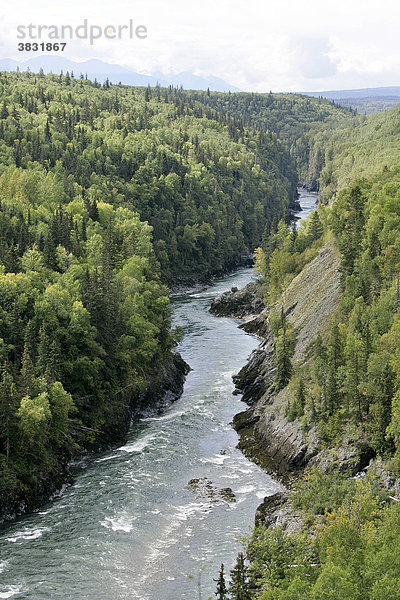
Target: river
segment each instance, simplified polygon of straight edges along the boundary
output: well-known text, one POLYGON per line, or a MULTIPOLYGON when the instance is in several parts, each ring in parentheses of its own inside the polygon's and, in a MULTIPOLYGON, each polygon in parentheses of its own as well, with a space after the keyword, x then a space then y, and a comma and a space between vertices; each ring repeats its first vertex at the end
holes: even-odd
POLYGON ((246 535, 254 521, 255 510, 264 497, 278 491, 279 485, 256 465, 246 459, 236 447, 239 438, 230 424, 234 415, 245 408, 239 397, 233 395, 232 375, 240 370, 258 341, 238 328, 238 320, 213 317, 208 311, 212 297, 230 290, 231 286, 244 287, 252 278, 251 269, 243 269, 218 281, 206 291, 173 300, 174 322, 184 327, 185 337, 178 350, 193 369, 188 376, 182 397, 162 415, 145 418, 133 427, 126 445, 96 458, 81 469, 74 484, 65 491, 61 498, 46 505, 43 509, 0 530, 0 598, 21 598, 28 600, 195 600, 200 597, 204 600, 215 593, 215 583, 221 562, 231 567, 241 546, 240 537, 246 535), (234 495, 220 492, 230 487, 234 495), (189 481, 203 479, 201 486, 189 481))

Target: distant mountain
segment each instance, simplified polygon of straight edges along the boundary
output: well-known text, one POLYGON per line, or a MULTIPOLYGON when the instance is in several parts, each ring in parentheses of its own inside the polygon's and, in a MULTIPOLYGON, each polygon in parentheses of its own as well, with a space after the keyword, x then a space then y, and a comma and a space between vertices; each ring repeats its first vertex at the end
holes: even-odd
POLYGON ((368 88, 344 90, 336 90, 316 92, 302 92, 303 95, 307 95, 315 97, 321 96, 335 101, 343 98, 352 99, 360 99, 381 97, 379 98, 388 97, 400 97, 400 86, 393 86, 389 87, 384 87, 368 88))
POLYGON ((392 86, 388 87, 384 87, 344 90, 336 90, 316 92, 303 92, 303 95, 315 97, 323 97, 332 100, 341 105, 357 109, 361 113, 367 113, 378 112, 394 106, 400 102, 400 86, 392 86))
POLYGON ((96 79, 102 83, 108 78, 110 82, 115 84, 119 83, 136 86, 154 86, 158 83, 163 86, 182 86, 186 89, 206 90, 208 88, 213 91, 234 92, 241 90, 214 76, 205 77, 199 76, 187 71, 177 74, 168 75, 158 72, 151 75, 143 75, 120 65, 108 63, 95 59, 82 62, 73 61, 64 57, 43 55, 34 57, 22 62, 7 58, 0 60, 0 70, 7 71, 15 71, 18 66, 21 71, 29 69, 36 74, 42 68, 45 73, 74 72, 75 77, 79 77, 81 73, 92 80, 96 79))

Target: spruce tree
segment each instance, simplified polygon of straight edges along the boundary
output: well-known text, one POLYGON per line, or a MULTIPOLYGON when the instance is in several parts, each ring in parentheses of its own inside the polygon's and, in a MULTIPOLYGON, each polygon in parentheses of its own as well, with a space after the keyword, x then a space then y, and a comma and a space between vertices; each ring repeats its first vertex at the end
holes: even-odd
POLYGON ((6 462, 9 462, 11 450, 11 442, 13 425, 15 421, 15 416, 18 406, 19 398, 13 377, 8 366, 4 366, 2 377, 0 384, 0 444, 6 457, 6 462))
POLYGON ((317 209, 312 214, 308 230, 308 236, 311 243, 317 240, 322 236, 323 232, 323 226, 321 221, 317 209))
POLYGON ((34 390, 35 376, 35 372, 33 363, 29 351, 28 344, 29 343, 25 342, 23 356, 22 354, 21 377, 21 390, 22 396, 33 396, 34 390))
POLYGON ((305 399, 306 401, 305 394, 305 387, 303 378, 301 377, 299 381, 299 382, 296 394, 296 411, 297 417, 300 417, 304 415, 305 399))
POLYGON ((337 377, 338 368, 342 363, 342 353, 343 351, 339 327, 335 324, 332 328, 329 340, 328 349, 327 374, 327 407, 329 414, 333 414, 335 410, 339 407, 339 391, 337 377))
POLYGON ((289 342, 286 331, 285 329, 276 342, 275 349, 276 374, 275 379, 275 385, 278 392, 285 387, 289 383, 292 372, 291 351, 289 342))
POLYGON ((250 595, 248 579, 247 568, 245 564, 244 559, 243 553, 238 553, 237 561, 234 568, 230 571, 231 575, 229 590, 230 598, 233 600, 251 600, 251 595, 250 595))
POLYGON ((292 254, 295 252, 296 248, 296 242, 298 235, 297 224, 295 220, 293 223, 292 230, 290 236, 290 246, 289 250, 292 254))
POLYGON ((51 232, 49 231, 46 236, 44 241, 44 245, 43 252, 45 262, 47 267, 54 271, 58 271, 56 248, 51 232))
POLYGON ((215 593, 217 600, 227 600, 228 596, 228 591, 226 585, 225 577, 224 572, 224 565, 222 562, 221 566, 218 579, 216 580, 215 580, 217 584, 216 593, 215 593))

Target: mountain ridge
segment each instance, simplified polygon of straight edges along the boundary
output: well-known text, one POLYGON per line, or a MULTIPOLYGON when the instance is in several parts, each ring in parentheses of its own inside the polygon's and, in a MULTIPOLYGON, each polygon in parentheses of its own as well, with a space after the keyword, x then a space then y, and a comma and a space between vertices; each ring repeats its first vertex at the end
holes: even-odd
POLYGON ((214 76, 202 76, 186 71, 175 74, 165 74, 159 71, 152 74, 142 74, 118 64, 108 63, 96 58, 80 62, 69 59, 65 57, 45 55, 33 57, 23 61, 7 58, 0 60, 0 70, 14 71, 18 68, 23 71, 28 70, 38 73, 41 67, 46 74, 51 72, 56 73, 71 71, 78 77, 82 74, 92 80, 96 79, 102 83, 108 78, 110 82, 116 84, 121 83, 127 85, 140 86, 155 85, 159 84, 166 88, 170 85, 190 89, 200 90, 208 88, 213 91, 236 92, 240 90, 221 79, 214 76))

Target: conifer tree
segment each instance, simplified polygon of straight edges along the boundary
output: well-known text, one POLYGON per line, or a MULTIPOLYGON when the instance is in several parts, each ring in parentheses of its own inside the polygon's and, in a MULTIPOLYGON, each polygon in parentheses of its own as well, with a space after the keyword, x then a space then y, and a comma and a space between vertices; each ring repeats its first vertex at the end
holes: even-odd
POLYGON ((22 396, 33 396, 35 377, 35 372, 33 363, 29 351, 28 344, 29 343, 25 342, 23 356, 22 354, 21 377, 21 390, 22 396))
POLYGON ((290 236, 290 248, 289 248, 291 253, 294 253, 296 249, 296 242, 298 235, 297 225, 296 220, 294 220, 291 233, 290 236))
POLYGON ((215 580, 217 584, 216 591, 215 595, 216 595, 217 600, 227 600, 228 596, 227 594, 228 592, 225 579, 224 569, 224 565, 222 562, 221 566, 218 579, 216 580, 215 580))
POLYGON ((301 377, 299 381, 299 382, 296 393, 296 408, 297 416, 299 417, 303 416, 304 412, 305 402, 306 399, 305 394, 305 387, 303 378, 301 377))
POLYGON ((248 579, 247 568, 244 561, 244 557, 243 553, 239 553, 237 559, 235 566, 230 572, 231 576, 230 581, 229 592, 231 600, 251 600, 251 595, 250 595, 248 579))
POLYGON ((15 416, 18 406, 18 402, 19 398, 14 380, 9 368, 4 365, 2 376, 0 383, 0 440, 3 451, 6 457, 6 462, 8 463, 10 459, 12 428, 15 420, 15 416))
POLYGON ((339 407, 339 392, 337 379, 339 366, 342 364, 342 345, 340 333, 338 326, 336 324, 332 327, 329 340, 328 347, 327 374, 327 409, 330 415, 339 407))
POLYGON ((308 236, 311 243, 317 240, 322 236, 323 232, 323 226, 321 221, 317 209, 312 213, 308 231, 308 236))
POLYGON ((291 357, 292 353, 290 341, 288 337, 286 319, 282 308, 281 315, 281 325, 280 332, 275 344, 275 358, 276 368, 275 385, 278 392, 289 383, 292 372, 292 368, 291 357))

